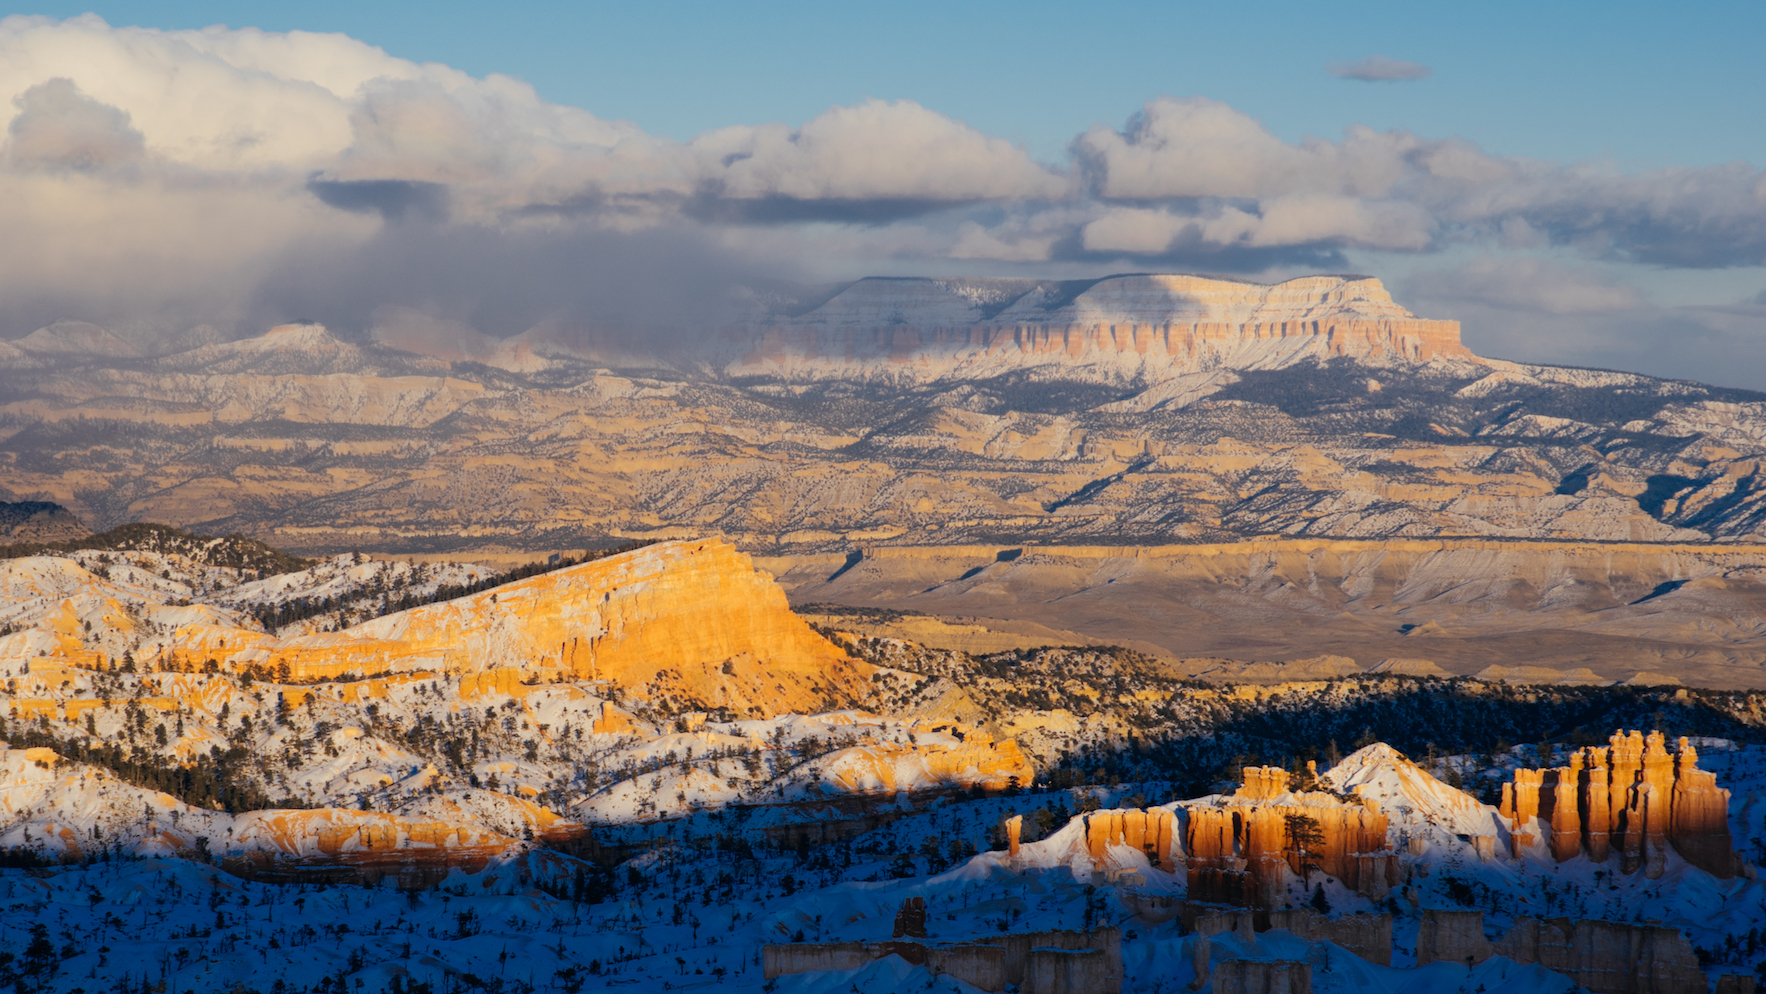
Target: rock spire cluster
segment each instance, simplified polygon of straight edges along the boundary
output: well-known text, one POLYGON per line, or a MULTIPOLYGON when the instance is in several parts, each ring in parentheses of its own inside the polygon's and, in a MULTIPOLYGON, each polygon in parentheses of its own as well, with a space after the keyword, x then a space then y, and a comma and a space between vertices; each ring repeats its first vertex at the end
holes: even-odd
POLYGON ((1365 896, 1378 900, 1385 898, 1398 875, 1398 857, 1387 841, 1388 816, 1359 803, 1346 803, 1328 794, 1314 792, 1290 793, 1287 772, 1277 767, 1246 767, 1242 786, 1234 796, 1188 808, 1185 834, 1189 899, 1267 909, 1279 906, 1288 875, 1322 871, 1365 896))
POLYGON ((1566 766, 1542 769, 1517 769, 1513 781, 1504 785, 1500 813, 1512 823, 1511 851, 1514 856, 1537 841, 1544 842, 1559 863, 1583 855, 1600 864, 1617 854, 1621 872, 1632 873, 1641 868, 1651 880, 1663 874, 1668 845, 1688 862, 1723 880, 1736 876, 1740 863, 1733 849, 1728 822, 1729 792, 1717 786, 1715 774, 1698 768, 1698 752, 1685 737, 1679 738, 1675 753, 1669 754, 1661 731, 1614 733, 1606 747, 1588 746, 1572 754, 1566 766), (1536 820, 1545 838, 1536 840, 1532 830, 1536 820))

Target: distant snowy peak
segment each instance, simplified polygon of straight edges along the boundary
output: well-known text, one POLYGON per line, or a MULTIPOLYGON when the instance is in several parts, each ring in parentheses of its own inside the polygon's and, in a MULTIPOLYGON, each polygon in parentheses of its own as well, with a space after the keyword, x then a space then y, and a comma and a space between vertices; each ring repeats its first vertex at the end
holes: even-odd
POLYGON ((54 357, 91 356, 108 358, 133 357, 140 354, 136 347, 97 325, 78 321, 60 321, 35 331, 12 344, 17 350, 34 355, 54 357))
POLYGON ((1343 356, 1417 362, 1440 358, 1475 359, 1460 342, 1458 322, 1418 318, 1393 301, 1379 279, 1357 276, 1309 276, 1271 285, 1178 274, 1134 274, 1079 281, 871 278, 849 284, 818 305, 799 311, 763 310, 726 330, 722 367, 728 375, 815 379, 854 376, 898 380, 985 379, 1024 371, 1103 382, 1155 382, 1214 368, 1273 368, 1309 357, 1343 356))
POLYGON ((1092 280, 1055 281, 967 278, 865 278, 849 285, 817 307, 794 315, 770 314, 759 319, 794 325, 855 324, 910 324, 918 326, 1031 323, 1036 324, 1093 323, 1157 324, 1206 322, 1253 323, 1352 317, 1415 320, 1415 316, 1394 302, 1378 278, 1359 276, 1307 276, 1272 285, 1183 274, 1123 274, 1092 280))

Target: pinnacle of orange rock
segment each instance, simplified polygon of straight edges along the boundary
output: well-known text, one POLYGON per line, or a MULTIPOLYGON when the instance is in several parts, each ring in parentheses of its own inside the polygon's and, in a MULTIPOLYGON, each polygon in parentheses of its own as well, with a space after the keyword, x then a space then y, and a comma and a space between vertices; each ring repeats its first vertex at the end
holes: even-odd
POLYGON ((905 899, 895 918, 892 938, 912 937, 917 938, 926 938, 926 913, 924 897, 914 896, 905 899))
POLYGON ((1243 782, 1236 792, 1234 797, 1249 800, 1260 800, 1273 798, 1287 792, 1289 788, 1289 774, 1284 768, 1273 766, 1247 767, 1242 769, 1243 782))
POLYGON ((1734 876, 1740 861, 1734 852, 1728 823, 1729 791, 1719 788, 1714 773, 1697 769, 1697 751, 1682 737, 1677 758, 1679 763, 1671 806, 1668 833, 1676 850, 1690 863, 1724 880, 1734 876))
POLYGON ((1023 818, 1022 815, 1015 815, 1006 820, 1006 828, 1008 844, 1008 856, 1016 858, 1019 854, 1023 818))
POLYGON ((1278 906, 1280 892, 1284 890, 1290 866, 1288 856, 1289 829, 1282 811, 1267 809, 1254 809, 1246 823, 1244 851, 1247 857, 1247 868, 1257 884, 1253 906, 1266 908, 1278 906))
POLYGON ((1145 845, 1147 816, 1145 812, 1140 810, 1131 810, 1124 815, 1124 828, 1125 844, 1133 848, 1144 851, 1145 845))
POLYGON ((1396 856, 1387 840, 1388 816, 1362 805, 1337 803, 1279 804, 1248 802, 1236 796, 1216 806, 1189 807, 1185 845, 1191 900, 1270 907, 1278 903, 1289 873, 1301 873, 1306 865, 1315 867, 1365 896, 1383 900, 1397 872, 1396 856), (1317 826, 1319 841, 1302 855, 1293 842, 1290 818, 1303 818, 1317 826))
POLYGON ((1642 780, 1666 794, 1673 788, 1675 760, 1666 752, 1664 736, 1658 731, 1652 731, 1646 741, 1646 749, 1643 759, 1643 769, 1642 780))
POLYGON ((1610 854, 1609 818, 1610 814, 1608 795, 1610 770, 1605 765, 1604 751, 1590 746, 1586 751, 1588 755, 1587 777, 1582 800, 1584 843, 1588 858, 1595 863, 1604 863, 1610 854))
POLYGON ((1550 820, 1550 845, 1554 859, 1560 862, 1573 858, 1581 852, 1581 818, 1579 812, 1579 771, 1576 765, 1556 769, 1550 820))
POLYGON ((1102 867, 1107 843, 1107 823, 1097 812, 1085 818, 1086 840, 1088 853, 1095 867, 1102 867))
POLYGON ((1668 825, 1674 781, 1674 760, 1665 750, 1665 737, 1658 731, 1651 731, 1645 739, 1640 782, 1635 789, 1635 799, 1631 809, 1637 813, 1643 836, 1642 855, 1645 877, 1656 879, 1664 872, 1668 825))
MULTIPOLYGON (((1128 809, 1094 812, 1085 819, 1087 847, 1096 868, 1104 866, 1105 851, 1109 846, 1126 845, 1144 853, 1153 865, 1168 872, 1175 870, 1173 848, 1177 845, 1175 813, 1162 809, 1128 809)), ((1213 843, 1203 840, 1203 850, 1215 856, 1225 854, 1230 859, 1236 843, 1232 836, 1232 824, 1228 821, 1213 826, 1213 843)), ((1194 830, 1207 834, 1208 829, 1197 826, 1194 830)))
POLYGON ((770 715, 794 711, 807 713, 848 705, 865 695, 870 669, 821 637, 789 610, 783 590, 732 546, 719 540, 668 542, 513 582, 482 593, 383 616, 345 631, 284 639, 229 628, 190 626, 179 651, 211 657, 232 668, 288 666, 293 680, 332 678, 342 674, 423 671, 465 675, 505 668, 546 682, 556 677, 610 681, 639 698, 667 697, 676 703, 770 715))
POLYGON ((1609 831, 1613 834, 1614 847, 1620 851, 1620 872, 1633 873, 1642 865, 1643 831, 1641 810, 1635 810, 1636 790, 1642 774, 1644 744, 1641 732, 1632 730, 1629 734, 1620 731, 1609 739, 1611 749, 1609 805, 1612 812, 1609 831))
POLYGON ((1661 732, 1612 734, 1607 748, 1587 747, 1573 755, 1568 766, 1552 770, 1516 770, 1512 783, 1504 785, 1501 813, 1513 821, 1512 851, 1517 857, 1532 837, 1522 831, 1536 814, 1544 817, 1550 828, 1549 841, 1554 858, 1563 862, 1585 851, 1593 862, 1604 862, 1616 849, 1620 855, 1620 872, 1632 873, 1642 868, 1651 879, 1664 872, 1667 846, 1671 846, 1693 865, 1724 880, 1737 874, 1741 862, 1734 852, 1727 819, 1729 792, 1718 787, 1714 773, 1698 769, 1698 751, 1682 736, 1671 755, 1661 732))
POLYGON ((1505 785, 1504 798, 1504 813, 1513 820, 1517 828, 1526 825, 1539 816, 1540 794, 1544 779, 1543 771, 1536 770, 1516 769, 1513 783, 1505 785))
POLYGON ((1168 872, 1173 871, 1175 867, 1173 848, 1175 831, 1175 815, 1173 811, 1161 810, 1157 812, 1157 823, 1154 848, 1154 859, 1159 868, 1168 872))
POLYGON ((1187 821, 1185 847, 1191 866, 1203 865, 1209 862, 1233 857, 1236 851, 1234 818, 1230 812, 1216 808, 1195 808, 1190 811, 1187 821))

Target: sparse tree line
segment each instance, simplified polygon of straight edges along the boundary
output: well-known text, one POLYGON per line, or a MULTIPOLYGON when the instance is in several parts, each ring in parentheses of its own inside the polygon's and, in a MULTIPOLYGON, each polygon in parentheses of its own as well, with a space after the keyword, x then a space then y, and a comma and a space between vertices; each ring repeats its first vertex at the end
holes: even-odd
POLYGON ((134 551, 180 556, 206 566, 253 572, 265 576, 298 571, 312 567, 312 562, 289 554, 254 539, 235 534, 219 538, 196 534, 170 526, 148 522, 136 522, 77 539, 45 543, 28 543, 0 546, 0 559, 89 550, 116 552, 134 551))
POLYGON ((1451 784, 1487 794, 1496 783, 1466 783, 1464 771, 1434 762, 1439 755, 1472 753, 1491 757, 1516 743, 1562 740, 1593 744, 1620 727, 1660 728, 1667 734, 1715 736, 1748 742, 1766 741, 1766 694, 1720 691, 1673 688, 1528 686, 1455 679, 1362 676, 1323 681, 1323 690, 1291 691, 1244 700, 1223 686, 1169 676, 1150 657, 1116 647, 1044 648, 984 654, 927 648, 890 638, 842 639, 854 654, 877 666, 911 674, 881 673, 872 678, 877 707, 887 712, 908 710, 937 692, 941 681, 961 688, 989 720, 1062 709, 1081 719, 1099 715, 1116 720, 1122 732, 1049 733, 1056 751, 1041 757, 1038 784, 1058 788, 1150 780, 1175 780, 1198 796, 1222 782, 1234 782, 1242 765, 1282 765, 1299 773, 1308 759, 1326 766, 1344 751, 1382 740, 1434 767, 1451 784))
MULTIPOLYGON (((410 588, 422 587, 431 576, 428 567, 418 562, 388 578, 386 571, 378 572, 368 584, 334 596, 297 598, 252 610, 252 616, 270 632, 300 621, 337 614, 339 628, 364 618, 381 616, 422 606, 466 597, 509 583, 653 545, 656 540, 635 540, 606 549, 585 551, 582 555, 528 563, 466 584, 446 583, 425 594, 410 588)), ((358 562, 366 561, 357 553, 358 562)))

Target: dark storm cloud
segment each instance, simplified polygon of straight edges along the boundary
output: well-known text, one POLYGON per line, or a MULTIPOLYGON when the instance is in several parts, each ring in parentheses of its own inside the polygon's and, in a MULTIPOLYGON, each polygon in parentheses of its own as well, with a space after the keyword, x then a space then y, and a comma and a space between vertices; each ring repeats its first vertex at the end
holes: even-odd
POLYGON ((314 177, 307 182, 307 189, 327 205, 356 213, 374 213, 388 221, 421 220, 440 223, 448 219, 448 190, 444 184, 402 180, 366 180, 344 181, 314 177))
POLYGON ((922 198, 839 198, 805 199, 781 196, 750 198, 731 198, 706 191, 686 201, 682 209, 685 215, 697 221, 714 224, 786 225, 814 222, 879 226, 962 208, 974 203, 922 198))
POLYGON ((713 248, 695 231, 682 227, 661 227, 628 233, 586 228, 504 229, 459 225, 438 228, 389 226, 360 246, 347 249, 301 249, 289 253, 255 292, 252 311, 263 325, 306 314, 335 329, 368 329, 385 308, 408 308, 442 316, 498 339, 544 325, 560 335, 587 343, 619 341, 666 349, 683 334, 700 334, 730 310, 733 289, 762 275, 730 252, 713 248))

